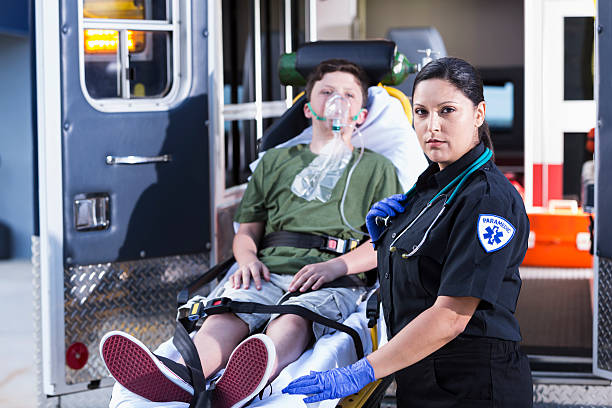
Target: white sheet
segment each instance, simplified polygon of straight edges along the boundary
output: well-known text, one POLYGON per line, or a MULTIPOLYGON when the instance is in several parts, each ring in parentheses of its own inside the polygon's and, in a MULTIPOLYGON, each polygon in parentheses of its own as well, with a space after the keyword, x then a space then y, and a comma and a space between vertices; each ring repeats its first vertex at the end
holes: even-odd
MULTIPOLYGON (((302 396, 282 394, 281 390, 292 380, 308 373, 312 370, 319 371, 349 365, 357 360, 352 339, 347 334, 340 332, 324 336, 310 349, 304 352, 300 358, 285 368, 272 384, 272 394, 259 401, 257 397, 249 407, 256 407, 281 408, 290 407, 335 407, 339 400, 329 400, 314 404, 305 404, 302 396)), ((133 393, 116 383, 113 390, 109 408, 151 408, 155 407, 174 408, 187 408, 188 404, 179 402, 163 403, 157 403, 149 401, 133 393)), ((365 301, 359 307, 344 323, 359 332, 366 355, 373 349, 365 315, 365 301)), ((170 339, 160 345, 153 353, 170 358, 176 361, 180 356, 170 339)), ((386 341, 384 333, 386 333, 383 319, 379 319, 378 333, 382 337, 381 344, 386 341)))

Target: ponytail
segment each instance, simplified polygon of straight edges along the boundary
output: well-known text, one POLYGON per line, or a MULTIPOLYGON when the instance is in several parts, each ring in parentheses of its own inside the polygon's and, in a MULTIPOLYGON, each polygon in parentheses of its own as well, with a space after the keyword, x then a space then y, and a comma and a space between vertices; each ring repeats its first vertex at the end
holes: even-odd
MULTIPOLYGON (((483 143, 486 147, 490 149, 492 153, 494 153, 493 149, 493 145, 491 137, 490 130, 488 124, 485 119, 478 129, 478 131, 479 141, 483 143)), ((492 158, 494 161, 494 156, 492 158)))

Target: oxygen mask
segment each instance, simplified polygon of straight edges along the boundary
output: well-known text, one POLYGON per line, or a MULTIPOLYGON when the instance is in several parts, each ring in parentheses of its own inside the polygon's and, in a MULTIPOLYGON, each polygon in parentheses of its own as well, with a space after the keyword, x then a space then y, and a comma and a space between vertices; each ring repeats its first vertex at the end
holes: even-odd
POLYGON ((333 135, 332 139, 322 148, 319 155, 295 177, 291 188, 293 193, 309 201, 316 199, 326 203, 331 197, 332 192, 343 173, 351 158, 352 152, 342 139, 341 132, 343 127, 349 126, 349 120, 350 102, 339 93, 335 92, 326 100, 323 118, 315 114, 310 105, 309 107, 317 120, 324 120, 329 122, 333 135))
POLYGON ((325 104, 324 117, 331 123, 331 130, 335 133, 341 131, 342 127, 348 126, 349 120, 350 102, 337 92, 334 92, 327 100, 325 104))

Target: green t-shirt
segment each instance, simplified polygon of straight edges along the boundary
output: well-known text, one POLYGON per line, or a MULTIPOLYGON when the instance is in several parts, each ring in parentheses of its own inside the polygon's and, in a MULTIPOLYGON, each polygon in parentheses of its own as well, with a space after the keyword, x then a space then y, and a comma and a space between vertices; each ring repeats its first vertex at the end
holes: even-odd
MULTIPOLYGON (((340 211, 340 206, 348 174, 350 169, 359 156, 360 148, 353 149, 352 157, 335 187, 329 200, 323 203, 318 200, 308 201, 295 195, 290 189, 296 175, 306 167, 317 156, 310 150, 309 145, 302 144, 293 147, 272 149, 267 152, 258 164, 248 185, 235 216, 235 221, 240 223, 257 222, 265 222, 265 235, 279 230, 332 236, 344 239, 364 239, 363 235, 349 229, 343 222, 340 211)), ((366 149, 360 161, 353 172, 344 205, 345 216, 350 225, 356 229, 366 232, 365 217, 372 204, 386 197, 402 191, 395 169, 391 162, 381 155, 366 149)), ((284 274, 294 274, 306 265, 332 259, 334 255, 314 249, 308 249, 289 247, 270 247, 260 251, 258 255, 260 259, 273 273, 284 274)))

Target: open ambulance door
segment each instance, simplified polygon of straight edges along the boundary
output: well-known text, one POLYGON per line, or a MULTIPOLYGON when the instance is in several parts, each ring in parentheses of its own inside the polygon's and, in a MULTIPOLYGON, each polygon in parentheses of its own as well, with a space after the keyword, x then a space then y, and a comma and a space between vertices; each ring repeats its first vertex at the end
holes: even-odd
POLYGON ((42 366, 42 393, 50 398, 112 384, 98 353, 99 339, 108 330, 126 330, 152 348, 173 334, 177 291, 209 266, 211 242, 211 151, 207 127, 209 110, 207 2, 191 0, 35 0, 35 19, 39 209, 39 236, 33 238, 35 280, 40 282, 35 322, 42 366))
POLYGON ((594 314, 593 337, 593 374, 612 380, 612 184, 609 179, 612 172, 612 74, 609 69, 612 64, 612 4, 607 1, 597 1, 598 12, 596 23, 596 72, 595 95, 597 103, 597 125, 595 135, 595 250, 594 271, 594 314))

